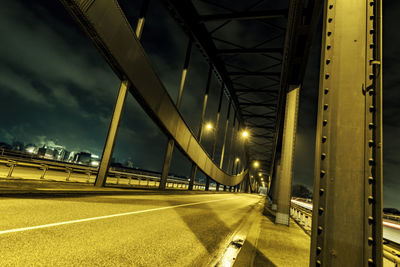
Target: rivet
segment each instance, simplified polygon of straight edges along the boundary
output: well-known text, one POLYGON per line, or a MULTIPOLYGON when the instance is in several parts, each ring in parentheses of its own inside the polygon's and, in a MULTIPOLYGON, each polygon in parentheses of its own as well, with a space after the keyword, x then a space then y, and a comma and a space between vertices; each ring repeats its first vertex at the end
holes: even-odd
POLYGON ((324 210, 321 206, 319 209, 319 213, 322 214, 324 210))
POLYGON ((368 142, 369 146, 373 146, 374 144, 374 140, 370 139, 368 142))
POLYGON ((326 136, 322 136, 322 141, 323 143, 326 142, 327 138, 326 136))
POLYGON ((320 177, 323 177, 326 173, 326 171, 325 170, 321 170, 320 173, 320 177))
POLYGON ((369 79, 374 79, 375 75, 373 74, 369 74, 369 79))
POLYGON ((372 202, 373 204, 374 198, 373 196, 369 196, 368 199, 368 200, 371 204, 372 202))
POLYGON ((374 181, 374 177, 370 176, 368 177, 369 183, 373 183, 374 181))
POLYGON ((327 110, 328 108, 328 104, 324 104, 324 110, 327 110))
POLYGON ((370 43, 370 45, 369 45, 371 49, 375 48, 375 44, 374 43, 370 43))
POLYGON ((322 153, 321 155, 321 159, 325 159, 326 157, 326 153, 322 153))
POLYGON ((370 112, 374 112, 375 110, 375 106, 372 105, 370 106, 369 107, 370 112))
POLYGON ((327 34, 329 36, 331 36, 332 32, 328 31, 327 34))
POLYGON ((374 165, 375 164, 375 160, 372 158, 371 158, 368 160, 370 165, 374 165))
POLYGON ((326 126, 328 122, 327 120, 323 120, 323 125, 326 126))
POLYGON ((320 253, 322 250, 322 248, 318 246, 317 248, 317 252, 320 253))
POLYGON ((328 23, 331 23, 333 19, 331 18, 329 18, 328 21, 328 23))
POLYGON ((329 45, 327 45, 327 50, 330 50, 331 46, 329 45))
POLYGON ((321 266, 321 261, 319 260, 317 260, 316 263, 318 266, 321 266))
POLYGON ((371 216, 370 217, 369 215, 368 220, 371 224, 374 220, 375 219, 371 216))
POLYGON ((373 264, 374 263, 373 259, 369 258, 368 261, 368 263, 373 264))
POLYGON ((369 129, 374 129, 375 127, 374 123, 369 123, 369 129))
POLYGON ((371 31, 370 29, 370 34, 374 34, 375 32, 376 31, 372 29, 371 31))
POLYGON ((368 237, 368 242, 371 243, 374 241, 373 237, 368 237))
POLYGON ((318 226, 318 230, 320 234, 323 230, 323 227, 322 226, 318 226))
POLYGON ((331 60, 329 59, 327 59, 326 62, 327 66, 329 64, 331 60))
POLYGON ((368 91, 370 96, 375 95, 375 90, 373 89, 371 89, 368 91))
POLYGON ((325 88, 324 91, 325 94, 328 94, 329 90, 328 88, 325 88))
POLYGON ((318 191, 320 191, 320 195, 322 195, 323 194, 325 190, 322 188, 318 191))
POLYGON ((333 7, 333 5, 329 5, 329 9, 332 9, 333 7))

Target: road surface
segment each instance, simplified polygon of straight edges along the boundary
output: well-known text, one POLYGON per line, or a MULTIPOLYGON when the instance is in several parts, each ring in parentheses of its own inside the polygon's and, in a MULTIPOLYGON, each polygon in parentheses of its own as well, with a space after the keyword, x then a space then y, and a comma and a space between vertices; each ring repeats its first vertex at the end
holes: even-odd
POLYGON ((257 206, 262 197, 246 194, 165 194, 150 193, 141 195, 49 197, 0 198, 0 245, 1 249, 0 266, 174 266, 204 266, 214 261, 225 249, 229 239, 252 209, 257 206))

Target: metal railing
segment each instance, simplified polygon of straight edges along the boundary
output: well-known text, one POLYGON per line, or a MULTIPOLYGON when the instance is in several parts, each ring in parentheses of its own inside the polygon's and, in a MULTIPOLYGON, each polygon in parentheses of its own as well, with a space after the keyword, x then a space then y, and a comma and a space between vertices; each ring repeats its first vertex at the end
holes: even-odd
MULTIPOLYGON (((65 173, 63 180, 67 182, 71 181, 72 174, 78 174, 83 175, 76 179, 82 180, 82 178, 88 183, 94 182, 94 179, 98 172, 98 168, 94 167, 70 163, 53 161, 49 160, 32 158, 20 158, 16 155, 18 157, 6 156, 0 156, 0 165, 4 165, 8 167, 8 173, 2 177, 9 178, 14 178, 13 174, 14 174, 16 167, 31 168, 41 169, 41 171, 39 179, 45 179, 50 170, 58 172, 58 174, 65 173)), ((110 166, 108 176, 110 184, 114 184, 118 185, 125 184, 129 186, 134 186, 132 180, 136 181, 136 186, 156 187, 160 181, 160 177, 156 175, 150 175, 137 172, 133 172, 119 171, 110 166)), ((176 177, 168 177, 166 186, 170 188, 187 189, 189 184, 189 180, 176 179, 176 177)), ((200 183, 194 183, 194 189, 205 189, 205 185, 200 183)))
MULTIPOLYGON (((290 210, 290 216, 300 225, 307 234, 311 235, 312 208, 312 205, 309 203, 304 203, 304 205, 300 205, 293 202, 292 199, 290 210)), ((400 267, 400 245, 388 239, 384 239, 383 251, 383 255, 386 260, 393 264, 390 266, 400 267)))

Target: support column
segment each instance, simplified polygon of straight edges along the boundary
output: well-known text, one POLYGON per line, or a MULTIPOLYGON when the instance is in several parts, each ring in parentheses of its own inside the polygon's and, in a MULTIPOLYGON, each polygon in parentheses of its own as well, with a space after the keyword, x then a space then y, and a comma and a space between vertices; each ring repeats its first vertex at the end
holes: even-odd
MULTIPOLYGON (((97 187, 103 187, 106 183, 109 168, 118 131, 119 125, 123 110, 128 89, 130 85, 128 80, 121 81, 121 83, 116 102, 114 109, 112 118, 103 151, 101 160, 96 178, 94 185, 97 187)), ((139 40, 143 31, 145 19, 150 0, 144 0, 140 10, 138 23, 136 29, 136 36, 139 40)))
MULTIPOLYGON (((164 190, 166 188, 166 184, 169 171, 174 147, 174 139, 169 137, 165 153, 164 161, 161 176, 159 187, 160 190, 164 190)), ((191 53, 192 47, 192 41, 190 38, 189 41, 186 52, 184 64, 182 72, 178 95, 177 99, 176 104, 177 109, 179 110, 181 104, 184 87, 186 79, 187 72, 190 60, 191 53)))
POLYGON ((382 266, 382 95, 382 0, 353 1, 338 0, 325 2, 323 22, 320 80, 316 144, 311 247, 310 266, 382 266))
POLYGON ((295 144, 298 109, 300 86, 294 86, 290 85, 289 90, 286 95, 286 103, 284 124, 282 144, 281 165, 281 175, 279 182, 277 204, 277 209, 275 223, 280 224, 289 225, 289 213, 291 198, 291 191, 293 171, 293 163, 295 144))
POLYGON ((229 124, 229 119, 231 107, 231 98, 228 105, 227 117, 225 126, 224 137, 222 150, 221 154, 220 163, 220 168, 222 169, 224 157, 226 141, 227 135, 229 124))
POLYGON ((102 187, 105 185, 108 171, 111 162, 111 158, 113 151, 118 130, 120 121, 122 114, 129 85, 129 80, 125 80, 121 83, 115 106, 109 129, 100 164, 98 173, 95 182, 95 187, 102 187))
MULTIPOLYGON (((204 119, 206 111, 208 98, 211 81, 212 73, 212 67, 210 64, 207 80, 207 82, 204 95, 203 104, 200 122, 198 137, 199 144, 201 144, 203 134, 204 124, 204 119)), ((195 181, 196 178, 197 166, 195 163, 192 163, 191 176, 190 175, 189 188, 187 189, 191 190, 193 189, 193 185, 195 181)), ((206 184, 207 189, 208 191, 208 187, 206 184)), ((209 185, 209 181, 208 179, 208 183, 209 185)))
POLYGON ((274 184, 272 194, 272 204, 271 209, 275 211, 277 210, 277 203, 279 191, 279 184, 281 177, 281 171, 280 158, 276 160, 276 164, 274 176, 274 184))
POLYGON ((233 147, 235 140, 236 133, 235 128, 236 122, 237 110, 235 110, 234 114, 233 123, 232 127, 231 140, 229 144, 229 151, 228 160, 227 171, 229 174, 231 164, 232 162, 232 175, 233 173, 233 169, 235 157, 234 159, 234 153, 232 153, 233 147), (232 156, 233 158, 233 164, 232 161, 232 156))

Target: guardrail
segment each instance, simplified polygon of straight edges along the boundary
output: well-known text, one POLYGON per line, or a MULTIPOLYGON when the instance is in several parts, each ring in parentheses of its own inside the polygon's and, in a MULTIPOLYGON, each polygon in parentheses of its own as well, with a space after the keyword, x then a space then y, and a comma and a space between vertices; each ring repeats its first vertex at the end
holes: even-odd
MULTIPOLYGON (((18 158, 7 156, 8 157, 0 156, 0 164, 5 165, 8 167, 6 178, 13 178, 13 174, 17 166, 19 167, 32 168, 36 168, 41 170, 39 179, 46 179, 46 176, 50 170, 65 173, 64 180, 68 182, 71 181, 71 174, 76 173, 84 175, 86 183, 90 183, 92 178, 94 178, 98 171, 98 168, 76 164, 29 158, 18 158)), ((111 167, 107 178, 113 178, 115 184, 120 185, 123 179, 128 186, 133 186, 132 180, 136 181, 138 186, 155 187, 157 186, 160 180, 160 176, 155 176, 131 172, 118 171, 111 167)), ((178 179, 172 177, 168 177, 166 186, 170 188, 174 188, 187 189, 190 181, 178 179)), ((194 185, 194 189, 205 189, 205 184, 195 183, 194 185)))
MULTIPOLYGON (((290 215, 303 229, 307 234, 311 235, 312 208, 312 205, 309 203, 302 203, 300 202, 296 203, 291 200, 290 215)), ((384 239, 383 251, 383 255, 386 260, 393 264, 395 264, 391 266, 400 267, 400 245, 388 239, 384 239)))

